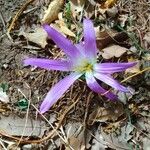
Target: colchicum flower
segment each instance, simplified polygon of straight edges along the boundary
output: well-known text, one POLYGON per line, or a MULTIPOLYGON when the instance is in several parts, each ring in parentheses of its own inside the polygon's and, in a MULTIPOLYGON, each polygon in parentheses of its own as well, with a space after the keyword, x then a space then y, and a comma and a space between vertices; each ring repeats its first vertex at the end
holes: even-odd
POLYGON ((89 88, 95 92, 103 95, 103 94, 109 99, 113 100, 117 99, 117 96, 112 93, 109 90, 109 92, 104 89, 98 84, 97 80, 99 80, 103 82, 117 90, 125 92, 129 92, 127 88, 118 83, 117 81, 112 78, 111 74, 123 71, 130 67, 134 66, 136 64, 135 62, 127 63, 97 63, 97 53, 96 38, 94 30, 93 23, 88 19, 84 19, 83 24, 84 42, 82 42, 78 44, 74 44, 49 25, 43 25, 43 27, 47 33, 48 35, 55 43, 60 49, 62 49, 67 56, 67 60, 54 60, 48 59, 32 58, 28 58, 24 60, 24 64, 26 65, 30 65, 35 66, 49 70, 54 70, 67 71, 72 72, 67 76, 52 87, 45 98, 40 107, 40 112, 43 113, 49 110, 52 105, 57 102, 57 101, 68 89, 75 81, 83 75, 85 75, 86 82, 89 88))

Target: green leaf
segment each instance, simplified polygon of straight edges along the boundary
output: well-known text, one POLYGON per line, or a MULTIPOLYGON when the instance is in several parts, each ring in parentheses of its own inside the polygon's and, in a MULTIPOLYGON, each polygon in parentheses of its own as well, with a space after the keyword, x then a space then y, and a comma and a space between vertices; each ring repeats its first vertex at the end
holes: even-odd
POLYGON ((8 83, 1 83, 0 86, 3 90, 3 92, 6 92, 7 91, 9 87, 8 83))
POLYGON ((21 110, 26 110, 28 107, 28 103, 27 99, 23 98, 24 99, 21 99, 18 101, 18 105, 21 110))

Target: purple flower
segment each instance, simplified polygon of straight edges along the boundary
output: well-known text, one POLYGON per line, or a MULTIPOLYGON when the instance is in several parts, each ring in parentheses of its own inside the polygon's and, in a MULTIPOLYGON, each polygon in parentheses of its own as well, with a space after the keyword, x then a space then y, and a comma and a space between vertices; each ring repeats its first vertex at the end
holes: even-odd
POLYGON ((83 75, 85 75, 86 82, 89 88, 95 92, 103 95, 103 94, 109 99, 114 100, 118 97, 109 91, 109 93, 98 84, 97 80, 99 80, 114 88, 119 91, 128 92, 128 89, 120 84, 115 80, 112 78, 111 74, 123 71, 130 67, 134 66, 137 63, 97 63, 97 53, 96 38, 94 30, 93 23, 88 19, 84 19, 83 23, 84 35, 84 42, 82 42, 78 44, 74 44, 66 38, 53 28, 48 25, 43 25, 43 27, 48 34, 48 35, 56 44, 60 49, 62 49, 67 56, 67 60, 52 60, 48 59, 32 58, 28 58, 24 60, 24 64, 26 65, 30 65, 35 66, 46 69, 51 70, 70 71, 71 73, 51 88, 40 107, 40 112, 43 113, 49 110, 52 105, 57 102, 57 101, 68 89, 75 81, 83 75))

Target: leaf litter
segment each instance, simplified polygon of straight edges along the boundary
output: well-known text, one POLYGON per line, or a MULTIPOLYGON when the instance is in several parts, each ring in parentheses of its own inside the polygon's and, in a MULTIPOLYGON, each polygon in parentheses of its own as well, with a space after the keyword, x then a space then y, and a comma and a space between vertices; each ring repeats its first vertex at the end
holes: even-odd
MULTIPOLYGON (((102 2, 97 0, 89 1, 81 0, 60 1, 54 0, 49 2, 45 0, 40 3, 36 0, 28 4, 26 8, 28 12, 27 14, 20 13, 15 20, 16 24, 11 30, 11 37, 14 41, 6 42, 9 37, 5 36, 1 37, 0 60, 0 69, 2 73, 0 80, 1 83, 9 83, 7 91, 1 88, 0 93, 3 102, 0 102, 1 124, 0 130, 3 149, 5 145, 15 147, 26 149, 26 145, 30 149, 36 149, 46 147, 50 149, 59 149, 63 148, 68 149, 107 149, 109 148, 118 150, 121 149, 140 149, 149 150, 149 99, 149 71, 141 73, 127 81, 125 84, 129 85, 132 90, 132 94, 121 96, 122 102, 116 103, 107 101, 100 95, 93 93, 91 97, 89 96, 90 90, 84 85, 82 80, 76 83, 66 95, 61 98, 62 100, 55 104, 50 111, 43 116, 37 115, 37 112, 40 101, 48 91, 50 86, 65 76, 63 73, 42 71, 35 68, 33 69, 21 67, 20 60, 20 56, 29 56, 55 58, 59 57, 63 55, 54 44, 47 36, 39 26, 39 22, 52 24, 67 37, 74 42, 82 39, 82 19, 86 17, 91 17, 95 27, 99 52, 100 52, 99 59, 103 61, 119 62, 126 61, 139 61, 136 67, 126 71, 125 74, 113 75, 118 79, 122 80, 129 76, 139 72, 149 66, 149 51, 150 47, 149 40, 149 24, 148 9, 149 5, 146 0, 142 1, 127 1, 123 0, 113 1, 106 0, 102 2), (30 107, 27 105, 26 109, 19 109, 17 104, 21 99, 26 99, 30 107), (29 110, 29 114, 26 129, 23 135, 22 134, 25 127, 26 115, 29 110), (130 37, 127 33, 136 34, 137 39, 130 37), (17 144, 19 141, 23 143, 22 139, 28 143, 23 145, 17 144), (38 8, 31 11, 30 10, 38 5, 38 8), (32 50, 32 46, 38 47, 37 49, 32 50), (135 47, 134 51, 130 50, 131 47, 135 47), (120 30, 119 25, 125 30, 120 30), (38 142, 37 146, 33 145, 38 142), (42 12, 45 8, 45 13, 42 12), (86 102, 89 98, 89 103, 86 102), (144 49, 148 51, 141 51, 144 49)), ((6 2, 5 4, 0 1, 4 7, 1 10, 3 17, 3 21, 8 27, 17 13, 10 14, 11 9, 18 11, 24 5, 18 5, 17 0, 16 3, 6 2), (12 16, 8 21, 5 16, 12 16)), ((0 28, 5 28, 1 22, 0 23, 0 28)), ((2 29, 3 33, 1 35, 6 31, 2 29)))

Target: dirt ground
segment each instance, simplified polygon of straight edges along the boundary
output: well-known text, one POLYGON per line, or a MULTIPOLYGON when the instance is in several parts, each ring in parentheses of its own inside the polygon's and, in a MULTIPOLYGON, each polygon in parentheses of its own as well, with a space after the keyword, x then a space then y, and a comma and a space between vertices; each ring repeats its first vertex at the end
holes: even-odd
MULTIPOLYGON (((126 80, 123 84, 132 90, 132 94, 126 94, 114 91, 118 94, 120 100, 116 102, 110 102, 100 95, 92 92, 86 85, 84 79, 78 80, 69 90, 48 112, 43 115, 38 114, 38 110, 42 100, 53 85, 68 74, 57 71, 48 71, 34 67, 23 67, 23 59, 27 57, 53 58, 63 57, 63 53, 58 49, 52 40, 46 38, 37 28, 40 28, 43 17, 51 1, 47 0, 0 0, 0 93, 0 149, 14 150, 16 149, 31 150, 49 150, 66 149, 81 150, 85 149, 94 150, 149 150, 150 146, 150 77, 150 4, 149 0, 121 0, 115 1, 109 5, 109 0, 102 1, 94 0, 85 1, 67 0, 60 6, 59 13, 62 13, 62 17, 70 30, 60 31, 74 42, 78 41, 82 34, 82 22, 83 18, 88 16, 94 23, 95 28, 97 35, 97 42, 100 53, 99 59, 105 60, 101 55, 103 49, 112 44, 118 45, 129 50, 117 57, 111 57, 108 61, 117 62, 118 60, 125 61, 138 61, 138 65, 130 70, 114 75, 119 81, 126 80), (21 12, 15 20, 15 21, 9 33, 10 26, 18 11, 26 5, 26 7, 21 12), (68 16, 72 13, 71 20, 68 16)), ((50 19, 49 23, 51 23, 59 28, 61 24, 61 17, 55 17, 50 19)), ((52 13, 56 9, 54 6, 52 13)))

